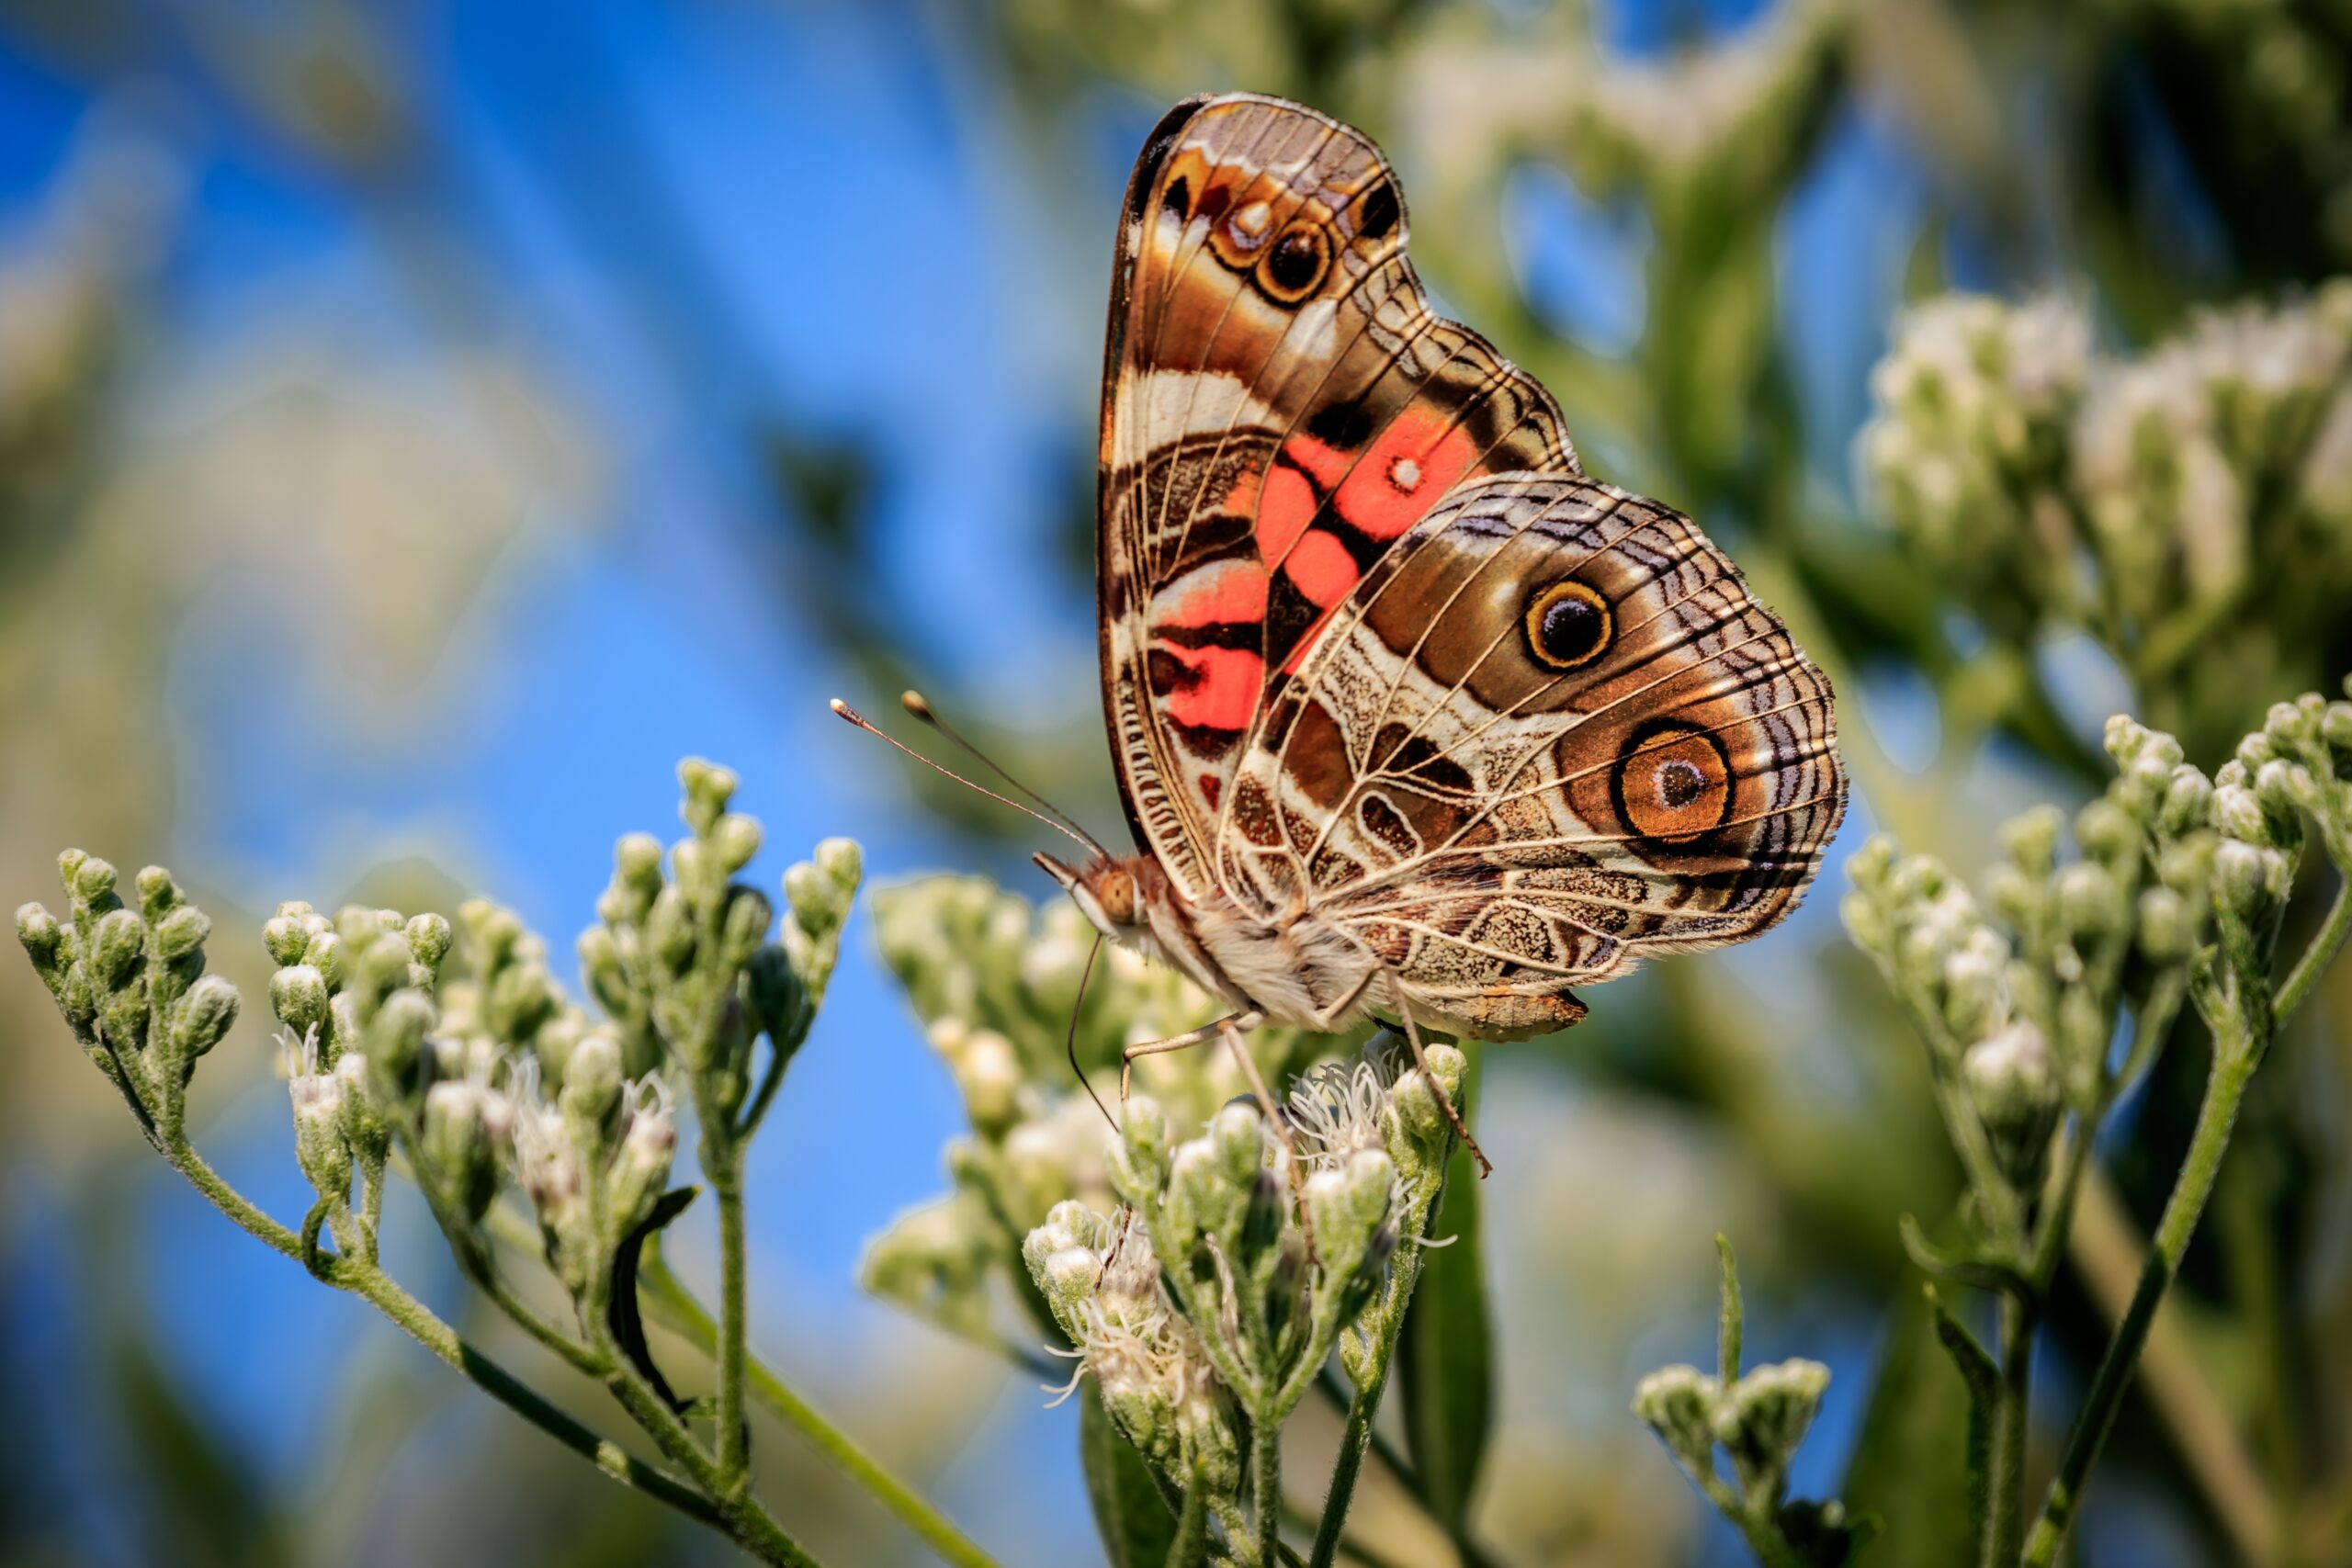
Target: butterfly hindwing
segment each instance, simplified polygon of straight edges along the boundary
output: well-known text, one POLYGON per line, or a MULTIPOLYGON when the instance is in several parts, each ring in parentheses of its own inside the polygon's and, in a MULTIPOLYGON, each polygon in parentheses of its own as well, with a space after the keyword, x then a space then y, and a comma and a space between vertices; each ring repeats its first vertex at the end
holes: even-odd
POLYGON ((1436 316, 1404 253, 1407 220, 1394 172, 1360 133, 1299 106, 1248 95, 1180 104, 1153 134, 1130 186, 1115 268, 1106 364, 1101 465, 1100 603, 1106 712, 1132 823, 1180 889, 1197 897, 1216 882, 1213 850, 1241 749, 1266 697, 1295 673, 1323 624, 1398 539, 1459 483, 1483 473, 1528 468, 1573 474, 1577 464, 1552 399, 1474 333, 1436 316))
POLYGON ((1843 807, 1829 685, 1717 548, 1679 513, 1579 477, 1510 475, 1465 485, 1410 531, 1360 584, 1263 716, 1234 784, 1233 832, 1220 847, 1227 887, 1267 915, 1299 903, 1363 942, 1429 1012, 1489 1035, 1559 1026, 1580 1012, 1568 987, 1622 973, 1645 954, 1735 942, 1778 919, 1808 883, 1843 807))

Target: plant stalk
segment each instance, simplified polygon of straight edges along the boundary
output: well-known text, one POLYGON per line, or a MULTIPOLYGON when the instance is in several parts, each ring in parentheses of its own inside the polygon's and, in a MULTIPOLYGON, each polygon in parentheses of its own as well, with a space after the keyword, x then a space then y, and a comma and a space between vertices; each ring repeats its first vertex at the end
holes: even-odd
MULTIPOLYGON (((808 1402, 801 1398, 759 1359, 747 1353, 744 1365, 749 1393, 810 1441, 843 1474, 865 1490, 953 1568, 997 1568, 996 1562, 926 1500, 887 1470, 808 1402)), ((650 1245, 639 1269, 641 1301, 650 1318, 715 1358, 718 1342, 718 1325, 650 1245)))
POLYGON ((2213 1063, 2187 1156, 2168 1199, 2130 1303, 2099 1365, 2039 1516, 2025 1544, 2023 1562, 2029 1568, 2051 1568, 2072 1526, 2086 1478, 2109 1435, 2156 1310, 2179 1267, 2217 1177, 2243 1096, 2262 1053, 2237 1027, 2215 1030, 2213 1063))

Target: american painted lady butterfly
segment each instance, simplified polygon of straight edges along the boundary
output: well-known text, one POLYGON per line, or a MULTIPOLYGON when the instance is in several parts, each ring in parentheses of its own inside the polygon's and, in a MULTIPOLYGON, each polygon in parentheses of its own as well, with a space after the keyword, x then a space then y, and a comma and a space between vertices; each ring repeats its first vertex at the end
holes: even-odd
POLYGON ((1391 167, 1360 132, 1290 101, 1235 94, 1178 104, 1150 134, 1127 190, 1114 269, 1101 423, 1097 598, 1104 705, 1125 807, 1141 852, 1071 864, 1037 856, 1104 935, 1174 965, 1232 1008, 1230 1016, 1133 1056, 1277 1022, 1328 1030, 1374 1013, 1398 1022, 1419 1054, 1423 1027, 1479 1038, 1522 1038, 1570 1025, 1587 1011, 1570 988, 1623 974, 1646 955, 1734 943, 1771 926, 1803 894, 1844 807, 1830 683, 1689 518, 1583 476, 1553 398, 1474 332, 1435 316, 1406 254, 1406 209, 1391 167))

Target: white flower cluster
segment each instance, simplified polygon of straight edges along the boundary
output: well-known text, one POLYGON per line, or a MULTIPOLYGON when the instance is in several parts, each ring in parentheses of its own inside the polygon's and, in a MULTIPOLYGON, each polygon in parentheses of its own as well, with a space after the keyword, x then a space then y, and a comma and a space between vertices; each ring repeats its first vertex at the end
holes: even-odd
MULTIPOLYGON (((862 1269, 866 1288, 967 1337, 990 1338, 988 1280, 1018 1267, 1023 1237, 1060 1201, 1074 1199, 1106 1208, 1114 1200, 1102 1161, 1104 1114, 1070 1069, 1070 1055, 1102 1089, 1116 1083, 1124 1047, 1183 1032, 1217 1014, 1217 1002, 1174 972, 1108 945, 1094 953, 1094 933, 1076 907, 1058 897, 1042 908, 980 878, 941 876, 876 890, 871 901, 881 949, 961 1092, 970 1130, 946 1149, 953 1192, 900 1216, 870 1244, 862 1269)), ((1139 1061, 1136 1077, 1174 1115, 1198 1122, 1250 1087, 1227 1048, 1213 1043, 1139 1061)), ((1335 1047, 1332 1038, 1271 1028, 1254 1032, 1249 1044, 1275 1082, 1335 1047)))
POLYGON ((2087 315, 2077 303, 2046 299, 2018 306, 1969 296, 1943 296, 1907 312, 1871 381, 1878 411, 1860 438, 1860 458, 1882 513, 1991 633, 2022 645, 2051 626, 2085 630, 2109 649, 2144 696, 2187 697, 2183 733, 2199 746, 2225 743, 2245 686, 2307 681, 2352 585, 2352 279, 2336 279, 2306 299, 2195 313, 2181 332, 2134 360, 2094 355, 2087 315), (2245 613, 2258 588, 2263 615, 2245 613))

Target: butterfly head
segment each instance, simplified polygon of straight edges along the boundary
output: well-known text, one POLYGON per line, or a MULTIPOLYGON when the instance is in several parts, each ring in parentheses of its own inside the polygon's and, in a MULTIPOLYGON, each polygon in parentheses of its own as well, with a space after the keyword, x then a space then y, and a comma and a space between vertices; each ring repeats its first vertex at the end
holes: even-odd
POLYGON ((1158 868, 1146 857, 1100 855, 1076 868, 1049 854, 1038 852, 1033 860, 1065 889, 1096 929, 1114 942, 1132 942, 1148 924, 1146 887, 1158 868))

